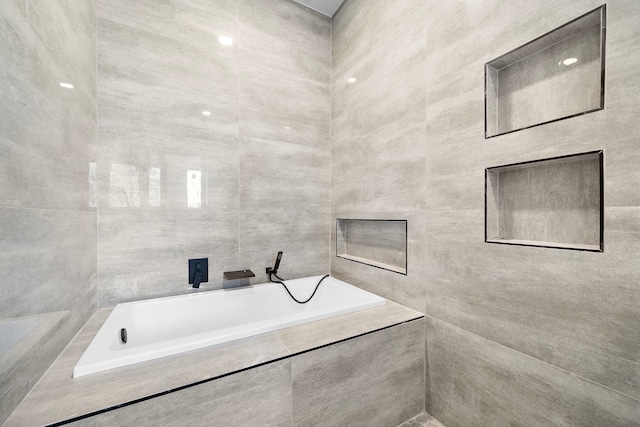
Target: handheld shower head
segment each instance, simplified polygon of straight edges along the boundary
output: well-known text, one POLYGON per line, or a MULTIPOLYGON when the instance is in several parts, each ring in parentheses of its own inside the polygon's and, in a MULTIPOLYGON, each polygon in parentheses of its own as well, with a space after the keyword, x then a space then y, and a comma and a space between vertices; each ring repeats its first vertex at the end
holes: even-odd
POLYGON ((283 252, 279 251, 277 254, 276 260, 273 268, 269 267, 266 268, 266 273, 269 274, 277 275, 277 272, 282 258, 283 252))

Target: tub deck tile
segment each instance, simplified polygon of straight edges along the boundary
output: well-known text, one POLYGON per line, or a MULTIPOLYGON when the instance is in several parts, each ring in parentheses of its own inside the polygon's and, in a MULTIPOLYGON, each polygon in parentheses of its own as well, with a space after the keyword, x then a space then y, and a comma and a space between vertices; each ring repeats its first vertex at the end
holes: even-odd
POLYGON ((387 300, 384 306, 338 316, 222 344, 89 375, 78 378, 72 378, 73 369, 112 309, 98 310, 7 420, 3 427, 47 425, 63 422, 167 394, 180 389, 196 386, 217 378, 292 357, 298 354, 424 317, 422 314, 387 300))
POLYGON ((299 353, 354 337, 391 326, 424 317, 423 314, 388 300, 385 305, 352 313, 345 316, 338 316, 275 331, 276 335, 293 354, 299 353))
POLYGON ((164 393, 184 386, 198 383, 288 356, 290 351, 272 334, 264 334, 219 345, 97 373, 78 378, 72 378, 73 368, 111 311, 107 309, 98 311, 90 320, 9 418, 6 426, 23 426, 51 424, 111 408, 133 401, 164 393))

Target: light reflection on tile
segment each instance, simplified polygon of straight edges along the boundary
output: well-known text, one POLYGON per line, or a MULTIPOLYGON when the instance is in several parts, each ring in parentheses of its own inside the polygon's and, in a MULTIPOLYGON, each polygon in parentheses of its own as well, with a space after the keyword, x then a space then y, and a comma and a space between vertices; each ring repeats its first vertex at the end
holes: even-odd
POLYGON ((187 206, 190 208, 200 208, 202 205, 202 188, 201 171, 197 170, 187 170, 187 206))
POLYGON ((5 420, 80 328, 95 308, 96 238, 96 189, 95 160, 97 110, 96 87, 96 53, 95 0, 36 2, 18 0, 1 2, 0 11, 0 177, 0 336, 3 343, 0 353, 0 425, 5 420), (75 88, 61 87, 60 83, 71 83, 75 88))
POLYGON ((89 162, 89 175, 88 179, 89 183, 89 196, 88 205, 93 208, 97 207, 97 187, 96 174, 97 162, 89 162))
POLYGON ((138 168, 132 165, 113 163, 111 166, 109 192, 109 205, 112 207, 140 207, 139 178, 138 168))
POLYGON ((161 204, 161 177, 162 175, 160 167, 150 167, 149 170, 149 207, 159 207, 161 204))

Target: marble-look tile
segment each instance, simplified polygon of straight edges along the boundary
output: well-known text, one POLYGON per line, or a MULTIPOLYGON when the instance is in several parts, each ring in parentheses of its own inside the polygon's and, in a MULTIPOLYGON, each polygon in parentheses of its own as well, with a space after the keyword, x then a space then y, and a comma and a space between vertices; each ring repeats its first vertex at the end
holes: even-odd
POLYGON ((332 138, 331 163, 332 206, 334 210, 375 212, 394 211, 417 211, 425 208, 424 196, 426 188, 424 110, 421 118, 419 114, 410 114, 387 126, 369 129, 361 136, 332 138))
POLYGON ((330 152, 320 148, 279 141, 244 138, 241 140, 240 157, 240 207, 243 212, 294 212, 315 215, 322 212, 328 212, 330 196, 330 177, 328 173, 330 166, 330 152))
POLYGON ((487 173, 487 239, 515 239, 532 241, 600 246, 601 209, 600 202, 600 160, 597 156, 589 155, 576 157, 562 163, 546 162, 530 163, 519 168, 493 169, 487 173), (497 224, 496 229, 491 232, 490 223, 497 224))
POLYGON ((639 197, 633 187, 626 184, 635 173, 638 155, 634 145, 640 135, 630 122, 637 113, 634 107, 630 109, 606 110, 545 125, 486 140, 482 140, 482 107, 472 100, 473 94, 481 96, 482 89, 480 85, 468 94, 464 94, 447 105, 433 105, 430 122, 442 125, 441 129, 433 130, 434 138, 428 137, 427 174, 428 178, 426 203, 430 208, 462 210, 484 208, 484 168, 604 149, 605 175, 605 202, 607 206, 635 206, 639 197), (463 127, 465 120, 473 120, 477 127, 463 127), (437 111, 441 106, 449 111, 437 111), (619 122, 621 128, 613 129, 619 122), (445 128, 443 123, 450 123, 445 128))
POLYGON ((257 277, 251 279, 251 283, 264 283, 269 280, 265 273, 265 268, 273 265, 278 251, 284 252, 279 271, 279 276, 288 279, 329 274, 330 268, 327 232, 330 228, 330 222, 329 213, 317 212, 311 212, 305 215, 303 221, 298 220, 301 214, 290 209, 274 212, 240 213, 240 219, 242 226, 239 232, 239 252, 237 269, 251 268, 257 277))
POLYGON ((162 134, 147 133, 138 143, 126 139, 118 140, 105 136, 108 145, 99 148, 100 160, 98 167, 98 190, 101 212, 119 211, 123 208, 150 208, 154 210, 185 210, 191 207, 198 206, 204 210, 216 212, 237 212, 239 208, 238 176, 239 168, 238 161, 239 145, 237 137, 220 135, 207 139, 182 137, 175 138, 162 134))
MULTIPOLYGON (((426 15, 428 10, 425 3, 420 0, 408 0, 400 3, 387 0, 365 1, 355 1, 351 0, 344 3, 333 19, 332 56, 332 81, 335 83, 352 75, 354 71, 362 69, 363 65, 372 72, 378 73, 378 77, 386 75, 385 86, 377 89, 382 90, 387 89, 393 75, 399 78, 410 75, 407 65, 414 63, 412 58, 424 51, 426 44, 426 15)), ((419 87, 423 76, 418 74, 418 80, 402 81, 402 85, 394 85, 396 89, 403 90, 410 86, 419 87)), ((369 87, 374 87, 376 81, 371 79, 369 87)), ((358 78, 358 81, 367 80, 358 78)))
POLYGON ((7 418, 34 386, 56 358, 86 321, 93 311, 93 306, 84 312, 67 310, 56 312, 44 313, 23 317, 4 319, 0 321, 0 336, 2 336, 2 350, 0 354, 0 422, 4 422, 7 418))
POLYGON ((378 212, 356 211, 334 211, 332 215, 333 219, 331 226, 331 261, 332 273, 335 277, 418 311, 424 313, 425 283, 425 277, 424 261, 426 254, 425 218, 422 213, 414 212, 378 212), (407 275, 382 269, 336 256, 336 218, 385 219, 398 219, 407 220, 407 275))
POLYGON ((49 2, 40 4, 25 0, 3 1, 0 14, 0 81, 4 89, 0 94, 0 275, 0 324, 2 328, 2 350, 0 356, 0 425, 8 417, 95 309, 96 291, 96 216, 91 173, 96 163, 96 37, 94 1, 49 2), (73 89, 62 87, 61 83, 72 84, 73 89))
POLYGON ((446 82, 435 87, 430 83, 427 136, 427 174, 431 182, 427 187, 427 203, 434 208, 475 209, 483 204, 482 174, 485 167, 601 149, 605 149, 605 193, 607 206, 627 206, 640 204, 638 192, 626 183, 637 168, 637 151, 634 143, 640 135, 634 119, 640 111, 631 93, 637 93, 633 88, 640 87, 640 79, 634 71, 639 66, 640 56, 638 47, 626 41, 638 38, 638 28, 632 18, 607 27, 607 40, 605 99, 606 106, 604 110, 486 140, 482 138, 483 105, 476 100, 483 98, 482 74, 468 70, 462 75, 473 76, 472 89, 460 90, 460 82, 453 77, 446 79, 435 78, 446 82))
POLYGON ((186 259, 201 256, 210 258, 210 282, 202 286, 207 290, 236 285, 222 281, 222 272, 251 267, 258 275, 251 283, 265 283, 262 272, 275 251, 287 247, 296 265, 295 275, 319 274, 329 269, 326 236, 329 201, 329 70, 330 24, 327 19, 291 2, 274 2, 271 7, 256 1, 179 2, 170 0, 159 5, 149 2, 100 2, 98 9, 98 48, 100 103, 98 185, 100 202, 99 235, 100 306, 108 306, 124 300, 191 292, 186 285, 186 259), (311 212, 312 221, 292 227, 281 219, 295 223, 302 212, 311 212), (216 40, 221 35, 231 36, 234 44, 225 47, 216 40), (141 262, 149 267, 140 271, 141 262))
POLYGON ((98 54, 100 97, 99 101, 101 130, 123 133, 147 131, 179 136, 194 129, 216 133, 230 133, 238 135, 238 103, 237 94, 238 76, 236 55, 221 54, 209 44, 197 45, 162 34, 151 33, 142 28, 122 24, 101 17, 98 21, 98 33, 99 37, 98 54), (204 116, 202 111, 208 111, 210 115, 204 116))
MULTIPOLYGON (((412 396, 411 402, 396 403, 396 394, 402 391, 394 388, 387 398, 393 398, 392 406, 398 410, 385 413, 390 416, 406 419, 417 412, 414 397, 421 404, 424 387, 422 374, 413 371, 409 378, 398 376, 393 379, 394 367, 420 364, 419 370, 423 373, 424 347, 424 321, 422 315, 397 304, 388 303, 370 311, 366 310, 317 321, 284 330, 263 334, 210 347, 106 371, 78 378, 71 378, 73 368, 110 313, 110 309, 99 310, 72 341, 6 423, 6 427, 50 424, 106 410, 114 410, 113 416, 117 417, 117 408, 132 402, 175 392, 176 399, 183 395, 179 389, 199 383, 206 383, 215 388, 217 383, 232 387, 237 383, 233 379, 238 374, 243 377, 242 371, 251 372, 278 366, 283 358, 293 362, 299 352, 309 360, 308 351, 349 338, 355 338, 361 344, 347 345, 345 341, 337 345, 346 345, 353 357, 344 363, 349 366, 358 366, 359 358, 366 357, 378 367, 385 367, 391 372, 383 381, 415 385, 419 390, 404 390, 412 396), (402 412, 405 404, 411 406, 413 413, 402 412), (411 356, 403 360, 402 353, 411 356), (374 337, 379 333, 384 333, 383 337, 374 337), (389 352, 385 357, 381 349, 389 352)), ((226 419, 233 420, 233 415, 225 412, 218 421, 226 424, 226 419)), ((275 394, 285 393, 290 401, 291 380, 287 381, 287 389, 275 394)), ((324 354, 340 358, 341 352, 332 350, 324 354)), ((269 387, 269 382, 256 379, 260 387, 269 387)), ((340 360, 332 360, 332 366, 340 366, 340 360)), ((376 377, 384 376, 385 372, 375 372, 376 377)), ((351 383, 357 383, 358 379, 351 375, 351 383)), ((269 389, 261 389, 262 393, 270 394, 269 389)), ((314 372, 319 372, 323 367, 317 366, 314 372)), ((366 369, 359 368, 359 372, 368 373, 366 369)))
POLYGON ((447 83, 458 80, 457 90, 468 90, 470 86, 464 83, 474 76, 483 76, 483 65, 488 62, 602 5, 602 2, 595 0, 566 2, 561 5, 551 1, 546 0, 534 3, 516 3, 503 4, 498 1, 490 1, 481 4, 461 1, 442 3, 431 1, 429 6, 430 10, 426 17, 428 62, 430 71, 429 80, 436 84, 440 81, 447 83), (447 16, 455 16, 457 19, 442 19, 447 16), (473 70, 466 67, 475 63, 473 70), (515 21, 522 25, 514 25, 515 21))
POLYGON ((96 223, 95 212, 0 208, 0 245, 3 249, 0 253, 0 269, 3 278, 0 305, 0 318, 20 317, 35 314, 66 310, 83 311, 95 304, 96 245, 96 223))
POLYGON ((358 63, 360 58, 364 57, 368 52, 371 45, 370 40, 375 30, 374 26, 368 27, 372 20, 372 16, 375 12, 375 8, 366 6, 373 2, 365 0, 348 0, 343 3, 339 10, 332 18, 332 43, 331 54, 332 62, 331 66, 332 82, 336 81, 335 76, 338 70, 345 70, 349 69, 358 63))
POLYGON ((367 31, 374 32, 367 37, 369 43, 363 57, 359 52, 352 52, 354 65, 338 72, 334 71, 332 79, 331 108, 331 125, 333 138, 345 139, 366 135, 386 125, 413 114, 423 120, 426 106, 425 69, 425 34, 421 18, 425 8, 417 2, 407 1, 384 8, 383 2, 363 2, 361 13, 371 15, 367 31), (347 80, 352 76, 358 80, 350 84, 347 80))
POLYGON ((107 412, 68 424, 74 426, 152 425, 181 426, 187 424, 191 426, 231 425, 246 426, 278 426, 285 427, 291 425, 291 362, 287 360, 256 368, 155 398, 107 412))
POLYGON ((341 75, 333 77, 331 104, 331 131, 333 139, 347 139, 366 135, 405 117, 412 116, 420 117, 416 121, 424 120, 426 100, 424 60, 425 54, 423 49, 415 48, 421 44, 407 44, 413 48, 408 52, 398 50, 380 51, 375 56, 361 62, 341 75), (349 83, 349 78, 357 78, 354 83, 349 83), (399 80, 407 83, 402 85, 396 85, 399 80))
POLYGON ((600 253, 489 244, 483 242, 483 214, 482 210, 437 212, 427 214, 427 255, 426 314, 434 317, 634 397, 640 398, 640 345, 636 332, 640 327, 640 315, 636 309, 640 298, 640 291, 636 286, 640 268, 637 263, 628 260, 640 257, 640 235, 636 226, 639 220, 640 208, 606 208, 605 213, 605 253, 600 253))
MULTIPOLYGON (((497 123, 487 122, 487 132, 490 136, 519 129, 601 108, 602 80, 601 29, 598 25, 546 48, 514 63, 509 64, 497 72, 496 92, 487 92, 486 110, 497 110, 497 123), (576 58, 577 62, 568 66, 562 64, 568 55, 576 58)), ((600 11, 590 15, 600 17, 600 11)))
POLYGON ((424 349, 420 349, 424 338, 424 324, 421 320, 400 325, 375 333, 300 355, 292 359, 293 425, 354 426, 382 426, 397 425, 422 409, 423 399, 422 395, 424 364, 424 349))
POLYGON ((238 250, 238 231, 237 214, 212 212, 203 209, 163 210, 158 211, 149 208, 114 210, 102 213, 99 218, 98 233, 98 306, 107 307, 124 301, 192 292, 196 292, 188 283, 188 258, 209 258, 209 282, 201 284, 202 291, 222 288, 222 272, 227 271, 237 264, 238 250))
MULTIPOLYGON (((145 397, 154 395, 244 369, 288 355, 288 351, 273 334, 265 334, 216 346, 136 364, 75 379, 71 377, 73 368, 111 311, 107 309, 98 311, 61 355, 59 359, 8 421, 7 426, 39 425, 57 422, 113 407, 145 397)), ((235 382, 232 378, 230 387, 242 387, 243 381, 235 382)), ((270 372, 268 367, 264 372, 270 372)), ((277 368, 271 372, 278 372, 277 368)))
POLYGON ((184 140, 193 139, 214 140, 221 138, 238 135, 237 97, 230 93, 222 93, 228 89, 202 86, 202 92, 190 92, 166 88, 161 85, 153 86, 113 78, 101 73, 100 80, 101 93, 99 133, 101 143, 99 148, 107 147, 115 142, 135 144, 141 143, 148 144, 153 137, 173 140, 173 149, 186 145, 184 140), (206 116, 203 112, 211 113, 206 116))
POLYGON ((407 259, 407 221, 369 220, 344 220, 338 219, 337 228, 337 256, 346 255, 381 263, 399 268, 406 269, 407 259))
POLYGON ((329 84, 331 60, 331 19, 293 1, 271 0, 256 1, 244 1, 239 3, 239 18, 241 39, 238 53, 241 60, 259 64, 325 84, 329 84))
MULTIPOLYGON (((403 370, 414 365, 423 358, 424 321, 420 319, 391 327, 372 334, 365 335, 320 349, 314 352, 301 354, 293 360, 293 379, 296 389, 300 394, 294 398, 302 401, 312 397, 310 391, 332 389, 337 387, 352 388, 365 382, 387 375, 393 370, 403 370), (372 348, 379 349, 372 353, 372 348), (306 398, 303 394, 309 394, 306 398), (326 362, 320 364, 322 360, 326 362)), ((322 406, 321 401, 316 404, 322 406)))
POLYGON ((576 425, 587 426, 634 426, 640 424, 640 401, 523 354, 450 325, 427 317, 426 360, 427 367, 426 392, 426 410, 447 426, 485 426, 489 425, 566 426, 576 425))
POLYGON ((287 142, 329 151, 330 109, 330 85, 299 77, 243 59, 239 65, 239 104, 240 136, 287 142))
POLYGON ((276 331, 275 333, 284 345, 294 354, 313 348, 322 346, 364 334, 370 331, 380 329, 390 325, 412 321, 422 317, 422 313, 417 312, 387 300, 383 307, 377 307, 352 313, 347 317, 343 316, 324 319, 320 323, 312 322, 276 331))
POLYGON ((84 19, 93 12, 93 3, 57 5, 47 5, 40 8, 26 8, 23 2, 13 1, 4 5, 1 17, 0 54, 3 59, 0 74, 5 91, 0 96, 0 126, 3 136, 0 140, 0 197, 2 206, 38 208, 92 210, 88 202, 88 182, 90 162, 95 162, 96 99, 95 94, 95 27, 84 19), (59 26, 56 30, 46 29, 40 20, 56 22, 59 26), (74 90, 61 87, 61 82, 75 84, 74 90), (72 27, 87 38, 68 34, 72 27), (64 55, 59 52, 60 44, 66 45, 64 55), (85 56, 78 60, 77 55, 85 56))
POLYGON ((193 1, 186 3, 175 0, 167 0, 160 3, 149 0, 131 2, 126 0, 99 0, 97 4, 97 17, 108 19, 129 27, 135 27, 145 31, 183 41, 206 48, 210 52, 223 55, 237 52, 239 5, 246 2, 237 0, 193 1), (223 35, 230 36, 236 42, 231 49, 218 43, 218 38, 223 35))

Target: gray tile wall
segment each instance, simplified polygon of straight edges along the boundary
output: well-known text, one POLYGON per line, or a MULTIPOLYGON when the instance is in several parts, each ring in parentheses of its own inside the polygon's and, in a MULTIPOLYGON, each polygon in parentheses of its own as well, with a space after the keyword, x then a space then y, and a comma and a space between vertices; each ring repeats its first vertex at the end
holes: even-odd
POLYGON ((98 85, 100 114, 98 164, 99 210, 98 221, 98 306, 110 306, 126 300, 189 292, 187 262, 189 258, 209 257, 209 283, 201 286, 205 291, 236 284, 222 281, 222 272, 250 268, 257 274, 252 283, 265 283, 264 267, 272 264, 277 250, 285 251, 280 275, 289 278, 329 273, 330 169, 329 101, 331 20, 289 0, 248 0, 187 3, 173 0, 158 5, 155 1, 98 0, 98 85), (222 35, 233 38, 232 46, 224 46, 217 41, 222 35), (200 188, 190 200, 188 190, 190 184, 200 188))
POLYGON ((95 5, 94 1, 37 2, 13 0, 3 2, 0 12, 0 80, 3 89, 0 94, 0 267, 0 424, 5 420, 96 308, 96 218, 94 181, 96 140, 96 50, 95 5), (60 83, 72 83, 73 89, 61 87, 60 83))
POLYGON ((112 426, 116 425, 209 426, 215 425, 226 426, 278 426, 285 427, 291 425, 291 361, 285 360, 232 375, 148 400, 71 423, 70 426, 112 426))
MULTIPOLYGON (((143 425, 185 425, 204 426, 214 425, 269 426, 366 426, 386 427, 398 425, 421 411, 424 400, 424 319, 419 319, 324 347, 175 392, 90 417, 71 424, 78 426, 143 425)), ((296 341, 284 335, 282 341, 287 347, 296 341)))
POLYGON ((393 2, 362 0, 347 0, 333 20, 332 78, 331 180, 332 237, 332 274, 338 277, 424 313, 424 273, 426 156, 425 145, 426 113, 425 69, 426 51, 426 8, 423 0, 393 2), (335 218, 382 219, 407 219, 407 276, 336 257, 335 251, 335 218), (358 79, 355 83, 347 83, 350 77, 358 79))
POLYGON ((489 61, 601 5, 599 1, 581 0, 563 2, 435 1, 396 2, 347 0, 334 19, 332 86, 332 217, 378 218, 393 215, 409 218, 409 274, 404 281, 380 270, 332 257, 332 273, 427 314, 426 410, 447 425, 640 425, 640 314, 638 310, 640 271, 636 260, 640 258, 640 199, 633 183, 640 179, 640 127, 635 119, 640 112, 640 47, 640 3, 629 1, 608 2, 605 110, 486 140, 484 136, 484 64, 489 61), (484 167, 605 149, 605 253, 597 253, 485 244, 484 239, 484 167), (345 83, 348 76, 359 78, 353 85, 345 83), (423 270, 412 270, 412 264, 425 265, 423 270))

